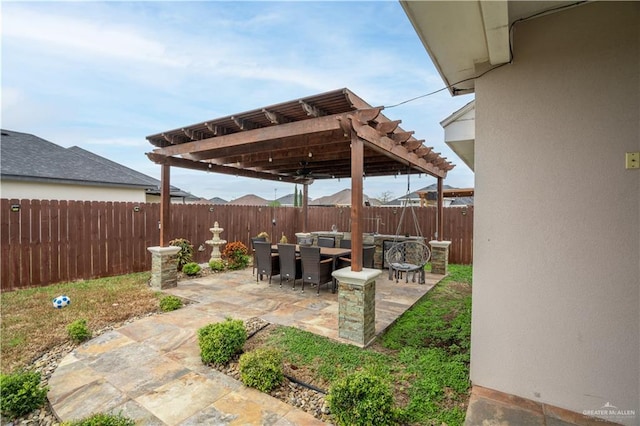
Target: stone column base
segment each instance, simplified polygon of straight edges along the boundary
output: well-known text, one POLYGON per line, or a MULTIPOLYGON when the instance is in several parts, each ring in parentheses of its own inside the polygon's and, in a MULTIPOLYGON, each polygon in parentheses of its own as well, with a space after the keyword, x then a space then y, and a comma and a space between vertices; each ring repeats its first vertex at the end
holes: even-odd
POLYGON ((363 347, 371 343, 375 336, 375 280, 383 271, 365 268, 360 272, 354 272, 348 267, 333 272, 333 277, 338 280, 339 322, 339 337, 343 338, 363 347))
POLYGON ((152 253, 152 264, 151 273, 152 273, 150 285, 153 289, 160 290, 177 286, 177 255, 181 248, 173 246, 165 247, 157 247, 148 247, 148 251, 152 253))
POLYGON ((449 248, 452 242, 448 241, 439 241, 433 240, 429 242, 431 249, 431 272, 435 274, 447 275, 448 271, 448 264, 449 248))

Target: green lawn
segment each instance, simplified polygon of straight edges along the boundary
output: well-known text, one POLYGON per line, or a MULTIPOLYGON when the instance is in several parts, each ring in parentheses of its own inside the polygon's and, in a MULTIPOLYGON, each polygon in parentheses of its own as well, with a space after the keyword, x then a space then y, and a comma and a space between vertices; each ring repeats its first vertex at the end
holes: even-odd
POLYGON ((267 344, 282 349, 286 361, 310 371, 316 384, 326 389, 335 381, 356 370, 368 370, 387 379, 393 385, 396 403, 403 408, 404 417, 408 423, 426 425, 459 425, 463 423, 469 395, 469 364, 472 266, 450 265, 450 275, 427 294, 424 298, 408 311, 370 348, 363 350, 351 345, 338 343, 316 335, 290 327, 280 327, 272 333, 267 344))

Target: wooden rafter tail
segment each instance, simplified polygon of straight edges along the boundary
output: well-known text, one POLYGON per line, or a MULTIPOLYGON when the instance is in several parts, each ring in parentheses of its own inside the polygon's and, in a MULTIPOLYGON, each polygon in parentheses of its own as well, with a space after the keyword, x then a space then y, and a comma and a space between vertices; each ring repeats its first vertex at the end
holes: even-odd
POLYGON ((403 120, 393 120, 395 121, 378 122, 376 125, 376 130, 380 133, 384 135, 388 135, 388 134, 393 132, 399 125, 402 121, 403 120))
POLYGON ((443 167, 445 171, 447 171, 452 170, 455 166, 456 165, 450 162, 447 162, 443 167))
POLYGON ((174 139, 173 135, 169 135, 165 133, 162 133, 162 135, 165 140, 171 144, 174 144, 174 139))
POLYGON ((219 126, 215 125, 212 124, 207 122, 208 123, 204 123, 205 127, 215 136, 222 134, 222 132, 219 126))
POLYGON ((323 116, 329 115, 329 114, 321 109, 309 104, 302 100, 298 100, 303 109, 306 113, 309 116, 317 118, 323 116))
POLYGON ((255 123, 249 120, 233 116, 231 118, 239 129, 245 131, 252 130, 258 128, 259 126, 255 123))
POLYGON ((420 140, 410 139, 404 143, 403 146, 409 151, 415 151, 421 146, 424 141, 425 140, 420 140))
POLYGON ((383 107, 376 107, 374 108, 362 109, 355 111, 353 115, 356 120, 364 124, 375 119, 380 113, 383 107))
POLYGON ((432 162, 437 159, 440 155, 440 153, 434 152, 432 151, 424 157, 425 160, 431 162, 432 162))
POLYGON ((407 141, 414 133, 414 131, 405 131, 403 132, 392 133, 391 138, 396 144, 401 144, 407 141))
POLYGON ((442 166, 446 164, 447 164, 446 157, 440 157, 431 163, 438 167, 442 169, 443 168, 442 166))
POLYGON ((202 139, 202 134, 193 130, 185 128, 182 129, 182 130, 185 135, 191 140, 193 141, 202 139))
POLYGON ((429 153, 434 148, 430 147, 420 146, 415 152, 419 157, 423 157, 429 153))
POLYGON ((343 132, 343 136, 348 138, 350 134, 352 129, 353 129, 351 121, 348 117, 344 116, 339 116, 335 118, 339 121, 339 123, 341 128, 343 132))
POLYGON ((270 111, 266 109, 262 109, 262 111, 270 122, 275 125, 288 123, 292 121, 283 115, 279 113, 274 111, 270 111))
POLYGON ((162 164, 160 165, 167 163, 167 157, 163 155, 151 152, 149 152, 145 154, 151 161, 157 164, 162 164))

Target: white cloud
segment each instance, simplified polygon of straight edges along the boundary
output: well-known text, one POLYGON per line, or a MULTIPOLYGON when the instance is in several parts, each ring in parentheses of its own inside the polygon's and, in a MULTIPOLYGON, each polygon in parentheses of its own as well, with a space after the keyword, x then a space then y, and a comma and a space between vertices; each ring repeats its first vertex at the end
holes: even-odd
POLYGON ((149 62, 153 64, 175 66, 180 64, 180 61, 168 56, 164 45, 141 34, 133 28, 108 22, 91 19, 84 19, 61 14, 42 13, 29 7, 14 7, 8 9, 5 5, 5 13, 9 13, 10 19, 4 19, 2 33, 5 40, 17 39, 22 44, 28 47, 30 43, 36 45, 38 49, 43 50, 54 49, 57 53, 62 53, 66 56, 81 57, 88 55, 109 58, 115 58, 122 61, 149 62))

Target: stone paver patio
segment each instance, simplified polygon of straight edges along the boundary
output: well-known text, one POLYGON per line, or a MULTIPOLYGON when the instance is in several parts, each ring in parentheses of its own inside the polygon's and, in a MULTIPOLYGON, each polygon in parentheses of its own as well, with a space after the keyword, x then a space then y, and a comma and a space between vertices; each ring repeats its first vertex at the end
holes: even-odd
MULTIPOLYGON (((77 348, 63 359, 49 381, 49 399, 55 413, 64 421, 81 418, 96 412, 119 412, 145 425, 247 424, 292 425, 323 424, 310 415, 268 395, 264 394, 201 364, 196 332, 198 328, 229 316, 243 320, 258 317, 272 323, 296 327, 343 342, 338 336, 338 296, 323 286, 318 297, 314 288, 309 288, 301 295, 299 281, 294 292, 286 281, 280 288, 277 275, 270 286, 267 280, 257 283, 249 268, 245 270, 180 281, 177 287, 163 291, 195 302, 177 311, 145 318, 99 336, 77 348)), ((404 312, 429 291, 444 275, 427 274, 426 285, 390 281, 384 273, 376 280, 376 335, 380 334, 404 312)))

